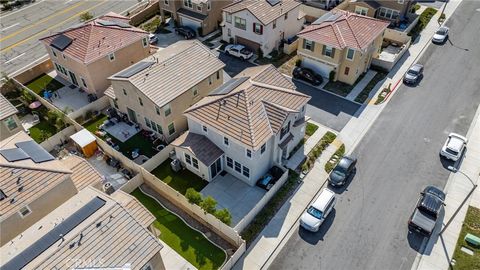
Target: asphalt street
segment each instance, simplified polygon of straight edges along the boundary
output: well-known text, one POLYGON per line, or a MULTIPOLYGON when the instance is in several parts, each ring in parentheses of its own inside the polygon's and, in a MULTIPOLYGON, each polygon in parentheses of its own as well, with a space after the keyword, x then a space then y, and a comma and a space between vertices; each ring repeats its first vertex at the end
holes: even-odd
POLYGON ((3 14, 2 15, 0 27, 0 63, 2 71, 10 74, 42 57, 47 53, 43 45, 38 40, 42 37, 49 35, 80 23, 79 16, 85 12, 89 12, 95 16, 102 15, 110 11, 120 13, 139 2, 135 0, 111 1, 83 1, 77 0, 71 1, 52 1, 48 0, 39 3, 27 5, 19 11, 3 14))
POLYGON ((447 24, 450 28, 450 40, 443 45, 430 45, 419 61, 425 65, 425 74, 419 85, 412 87, 402 85, 355 150, 353 154, 358 157, 357 173, 344 189, 336 190, 339 194, 335 210, 327 219, 318 233, 310 233, 299 228, 294 232, 269 269, 325 269, 329 270, 378 269, 410 270, 417 254, 429 252, 427 247, 440 240, 436 237, 429 239, 408 232, 407 221, 413 210, 421 190, 427 185, 434 185, 443 189, 450 173, 445 169, 451 163, 440 160, 439 151, 449 132, 457 132, 465 136, 480 101, 480 26, 480 1, 463 1, 447 24))
POLYGON ((225 65, 224 70, 229 76, 233 77, 235 76, 246 68, 254 66, 254 64, 253 64, 248 61, 246 61, 230 55, 228 55, 222 51, 218 51, 219 54, 218 57, 225 65))

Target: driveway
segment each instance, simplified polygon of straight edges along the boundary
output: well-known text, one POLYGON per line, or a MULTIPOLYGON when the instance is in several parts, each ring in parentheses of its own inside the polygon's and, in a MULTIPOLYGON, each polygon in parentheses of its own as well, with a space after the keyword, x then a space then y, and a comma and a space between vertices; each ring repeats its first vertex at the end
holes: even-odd
POLYGON ((255 66, 255 65, 247 61, 242 60, 238 58, 225 54, 224 52, 218 51, 219 55, 219 59, 226 64, 225 68, 224 69, 227 74, 232 77, 233 77, 245 69, 249 67, 255 66))
POLYGON ((165 48, 181 40, 186 40, 181 36, 176 34, 174 28, 174 24, 172 20, 171 22, 171 18, 169 18, 165 21, 168 25, 164 28, 166 29, 172 32, 170 33, 154 33, 159 41, 151 45, 156 46, 160 48, 165 48))

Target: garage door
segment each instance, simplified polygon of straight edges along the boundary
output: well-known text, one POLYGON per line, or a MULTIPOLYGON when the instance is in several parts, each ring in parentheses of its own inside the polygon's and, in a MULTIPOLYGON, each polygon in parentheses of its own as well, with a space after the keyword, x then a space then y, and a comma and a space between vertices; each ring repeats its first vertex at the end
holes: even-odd
POLYGON ((180 22, 182 26, 186 26, 192 28, 193 30, 197 32, 199 27, 201 27, 201 23, 202 22, 198 21, 182 16, 180 16, 180 22))
POLYGON ((324 64, 309 58, 303 57, 302 64, 303 67, 309 68, 313 70, 319 74, 323 77, 328 78, 330 73, 333 68, 332 66, 324 64))
POLYGON ((239 36, 236 36, 236 43, 241 44, 255 51, 253 52, 256 53, 260 47, 260 44, 256 42, 250 40, 239 36))

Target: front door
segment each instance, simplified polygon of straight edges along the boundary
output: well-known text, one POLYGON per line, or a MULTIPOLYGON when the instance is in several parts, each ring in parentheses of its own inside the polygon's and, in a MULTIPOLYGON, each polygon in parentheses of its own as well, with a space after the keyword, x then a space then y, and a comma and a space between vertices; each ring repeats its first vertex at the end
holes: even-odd
POLYGON ((211 166, 210 164, 211 178, 212 179, 219 174, 222 170, 222 165, 221 158, 218 158, 211 166))
POLYGON ((74 85, 78 86, 78 82, 76 77, 74 73, 70 71, 69 70, 69 75, 71 80, 74 85))
POLYGON ((127 110, 130 121, 137 123, 136 115, 135 111, 134 111, 131 109, 127 107, 127 110))

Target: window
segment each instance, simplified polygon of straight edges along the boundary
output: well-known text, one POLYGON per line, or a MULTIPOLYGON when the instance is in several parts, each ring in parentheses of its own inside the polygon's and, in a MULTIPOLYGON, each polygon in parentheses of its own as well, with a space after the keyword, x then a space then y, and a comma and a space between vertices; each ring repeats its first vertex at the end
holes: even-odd
POLYGON ((239 162, 235 161, 235 171, 239 172, 237 173, 242 173, 242 166, 239 162))
POLYGON ((216 79, 219 80, 220 78, 220 71, 217 71, 216 74, 216 79))
POLYGON ((141 98, 139 96, 138 99, 139 103, 142 107, 143 106, 143 102, 141 98))
POLYGON ((160 115, 160 108, 157 106, 155 106, 155 108, 157 115, 160 115))
POLYGON ((170 104, 168 104, 163 107, 163 108, 165 116, 166 117, 170 115, 171 113, 171 108, 170 104))
POLYGON ((208 130, 207 126, 202 125, 202 129, 204 133, 208 133, 208 130))
POLYGON ((185 162, 191 165, 192 164, 191 160, 191 156, 189 154, 185 153, 184 154, 185 158, 185 162))
POLYGON ((157 130, 159 134, 163 134, 163 131, 161 126, 157 124, 157 130))
POLYGON ((52 47, 51 49, 53 56, 57 58, 57 55, 54 49, 52 47))
POLYGON ((368 8, 357 6, 355 8, 355 13, 366 16, 368 12, 368 8))
POLYGON ((198 95, 198 89, 195 85, 192 89, 192 92, 194 97, 198 95))
POLYGON ((82 83, 85 88, 87 88, 87 86, 86 82, 84 78, 80 77, 82 83))
POLYGON ((226 13, 226 19, 227 23, 231 23, 232 21, 232 15, 228 13, 226 13))
POLYGON ((305 110, 305 106, 302 106, 301 111, 304 112, 305 110))
POLYGON ((226 157, 227 162, 227 166, 233 169, 233 161, 230 157, 226 157))
POLYGON ((207 10, 210 10, 211 8, 211 4, 210 0, 208 0, 207 3, 207 10))
POLYGON ((257 34, 262 35, 263 33, 263 26, 261 24, 253 23, 253 32, 257 34))
POLYGON ((334 48, 330 46, 324 45, 323 49, 323 53, 322 54, 329 57, 334 58, 334 54, 335 50, 334 48))
POLYGON ((27 206, 22 207, 19 211, 19 215, 20 214, 22 218, 30 214, 31 212, 30 208, 27 206))
POLYGON ((276 18, 273 22, 273 29, 277 28, 276 27, 276 22, 277 24, 276 18))
POLYGON ((266 150, 266 143, 264 143, 261 147, 261 154, 263 154, 266 150))
POLYGON ((126 97, 127 95, 126 89, 123 89, 123 93, 126 97))
POLYGON ((198 162, 198 160, 192 157, 192 166, 197 169, 199 169, 198 162))
POLYGON ((389 19, 397 19, 399 15, 399 11, 390 9, 383 7, 381 7, 379 12, 378 16, 381 17, 389 19))
POLYGON ((114 61, 115 60, 115 56, 114 53, 110 53, 108 56, 110 61, 114 61))
POLYGON ((145 264, 142 268, 139 269, 142 270, 153 270, 151 265, 149 264, 151 263, 149 263, 145 264))
POLYGON ((286 126, 282 127, 280 137, 281 140, 290 130, 290 121, 289 121, 286 126))
POLYGON ((172 123, 168 125, 168 129, 169 135, 171 135, 175 133, 175 129, 173 121, 172 123))
POLYGON ((314 51, 314 42, 309 40, 304 39, 303 46, 303 48, 307 50, 314 51))
POLYGON ((246 155, 249 159, 250 158, 252 157, 252 153, 250 149, 246 149, 246 155))
POLYGON ((67 59, 66 58, 65 54, 62 53, 62 54, 63 59, 67 59))
POLYGON ((7 126, 7 127, 10 131, 18 127, 18 126, 14 118, 12 117, 14 116, 11 116, 9 117, 4 120, 5 126, 7 126))
POLYGON ((249 168, 244 166, 243 167, 243 175, 248 178, 249 178, 250 174, 249 172, 249 168))
POLYGON ((147 47, 148 45, 148 41, 146 37, 145 36, 142 40, 143 47, 147 47))
POLYGON ((159 132, 157 130, 157 124, 155 122, 151 121, 151 129, 155 131, 155 132, 159 132))
POLYGON ((231 34, 231 30, 229 27, 227 30, 227 34, 230 38, 231 34))
POLYGON ((355 51, 352 49, 350 48, 347 50, 346 59, 351 60, 353 60, 355 51))
POLYGON ((184 6, 188 7, 189 8, 193 8, 192 1, 190 0, 184 0, 183 2, 184 6))
POLYGON ((344 75, 348 75, 349 73, 349 67, 345 67, 344 75))
POLYGON ((197 4, 197 11, 201 11, 200 12, 202 11, 202 6, 199 4, 197 4))
POLYGON ((235 16, 235 27, 243 30, 246 30, 246 20, 239 17, 235 16))
POLYGON ((209 76, 208 79, 208 83, 210 86, 213 82, 212 76, 209 76))
POLYGON ((288 13, 289 12, 285 13, 284 18, 286 21, 288 18, 288 13))
POLYGON ((164 4, 168 6, 169 4, 169 0, 164 0, 164 4))
POLYGON ((144 117, 145 123, 147 126, 147 127, 151 128, 151 124, 149 119, 146 117, 144 117))
POLYGON ((224 137, 224 144, 227 146, 229 146, 229 139, 226 137, 224 137))

